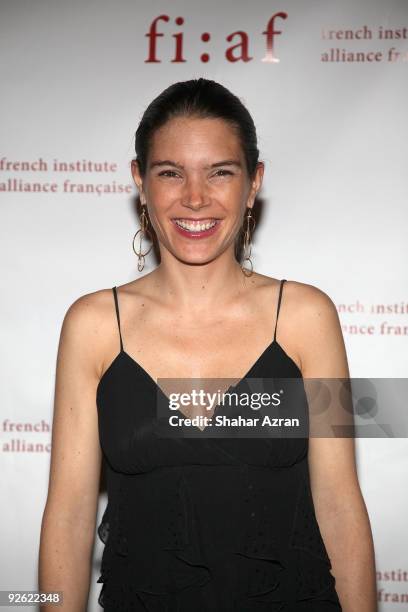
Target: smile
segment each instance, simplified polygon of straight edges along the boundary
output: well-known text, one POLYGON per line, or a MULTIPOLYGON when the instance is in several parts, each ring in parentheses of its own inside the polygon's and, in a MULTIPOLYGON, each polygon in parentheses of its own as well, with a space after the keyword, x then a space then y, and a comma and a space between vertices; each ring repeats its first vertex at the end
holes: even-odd
POLYGON ((214 234, 217 230, 220 224, 220 219, 210 218, 196 220, 192 219, 173 218, 172 221, 178 233, 186 238, 193 239, 204 239, 214 234))
POLYGON ((213 227, 214 227, 218 220, 213 219, 196 221, 179 219, 174 219, 174 222, 180 227, 188 231, 194 232, 194 233, 208 230, 213 227))

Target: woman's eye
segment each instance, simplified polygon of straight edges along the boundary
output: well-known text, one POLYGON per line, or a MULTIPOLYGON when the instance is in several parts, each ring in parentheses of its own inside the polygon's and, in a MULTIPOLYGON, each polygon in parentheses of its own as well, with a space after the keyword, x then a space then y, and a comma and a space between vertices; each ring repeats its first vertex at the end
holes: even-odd
POLYGON ((226 175, 230 175, 234 174, 230 171, 226 170, 220 170, 215 174, 218 175, 220 173, 226 173, 223 175, 222 176, 226 175))
POLYGON ((159 176, 165 176, 171 174, 177 176, 175 172, 173 171, 168 170, 166 171, 161 172, 160 171, 159 176))

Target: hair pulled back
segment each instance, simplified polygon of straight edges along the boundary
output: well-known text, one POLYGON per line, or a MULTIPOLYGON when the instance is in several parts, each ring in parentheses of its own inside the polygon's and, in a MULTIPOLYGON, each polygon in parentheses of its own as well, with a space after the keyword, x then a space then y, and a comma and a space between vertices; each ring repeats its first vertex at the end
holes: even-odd
POLYGON ((245 157, 247 173, 250 179, 254 178, 259 156, 256 129, 251 115, 240 99, 221 84, 209 79, 201 78, 177 82, 169 86, 150 103, 143 115, 135 135, 135 151, 140 173, 143 178, 146 173, 149 150, 154 132, 175 117, 211 118, 222 119, 231 125, 238 135, 245 157))

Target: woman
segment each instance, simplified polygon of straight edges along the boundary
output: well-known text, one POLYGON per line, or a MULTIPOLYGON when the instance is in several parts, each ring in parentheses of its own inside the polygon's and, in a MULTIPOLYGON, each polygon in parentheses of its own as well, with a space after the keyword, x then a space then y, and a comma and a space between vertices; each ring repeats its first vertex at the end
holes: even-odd
MULTIPOLYGON (((357 479, 352 438, 309 438, 286 439, 210 438, 201 427, 191 437, 159 435, 156 400, 163 397, 160 378, 233 378, 242 383, 246 377, 341 378, 349 376, 345 349, 336 308, 328 296, 314 286, 294 281, 279 280, 253 272, 249 249, 253 226, 251 212, 262 183, 264 165, 258 159, 256 132, 251 116, 238 98, 215 81, 201 79, 173 84, 154 100, 147 109, 136 132, 136 157, 131 166, 142 204, 142 238, 156 235, 161 260, 156 270, 130 283, 79 297, 69 309, 64 320, 59 347, 49 494, 43 518, 40 554, 40 588, 64 590, 65 610, 85 610, 88 594, 102 447, 108 471, 108 504, 98 531, 104 545, 99 602, 109 612, 124 610, 158 612, 261 612, 376 611, 373 544, 368 517, 357 479), (243 226, 246 263, 241 266, 236 256, 243 226)), ((145 240, 135 247, 143 270, 145 240)))

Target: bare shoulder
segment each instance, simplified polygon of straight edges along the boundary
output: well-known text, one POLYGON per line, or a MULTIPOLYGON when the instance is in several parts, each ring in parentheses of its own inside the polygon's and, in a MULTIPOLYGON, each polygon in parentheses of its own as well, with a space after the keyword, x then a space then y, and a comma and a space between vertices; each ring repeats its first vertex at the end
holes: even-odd
MULTIPOLYGON (((330 297, 323 291, 316 286, 298 281, 285 279, 283 287, 283 295, 282 299, 285 299, 285 308, 293 308, 299 313, 300 308, 306 317, 308 312, 311 314, 316 311, 333 310, 337 312, 334 304, 330 297)), ((253 285, 262 289, 276 290, 280 287, 281 279, 276 278, 257 273, 253 274, 253 285)))
POLYGON ((96 376, 99 376, 103 365, 103 358, 106 348, 106 332, 111 326, 115 314, 112 288, 105 288, 79 296, 70 304, 65 313, 61 329, 59 353, 62 357, 68 354, 74 355, 87 369, 94 371, 96 376))
MULTIPOLYGON (((70 337, 70 343, 76 347, 76 353, 81 359, 89 374, 94 374, 99 381, 108 366, 117 355, 120 349, 120 340, 114 298, 113 287, 104 288, 79 296, 69 307, 65 315, 62 332, 62 338, 70 337)), ((136 321, 145 311, 145 304, 151 305, 154 298, 155 288, 153 275, 150 273, 141 278, 122 285, 116 285, 121 328, 122 332, 126 329, 129 317, 136 321)))
POLYGON ((284 285, 286 310, 286 325, 290 327, 292 331, 288 333, 296 344, 296 351, 299 356, 303 376, 335 378, 348 376, 348 367, 345 346, 337 308, 331 297, 321 289, 313 285, 292 280, 288 280, 284 285))
POLYGON ((69 306, 65 314, 63 324, 63 328, 69 328, 76 336, 89 338, 98 335, 98 326, 103 323, 109 302, 113 301, 112 289, 100 289, 77 297, 69 306))
MULTIPOLYGON (((82 331, 87 332, 89 329, 89 323, 93 323, 94 332, 97 332, 98 327, 107 323, 110 324, 112 316, 112 307, 114 312, 114 302, 113 287, 99 289, 80 296, 70 305, 65 316, 75 323, 79 327, 83 327, 82 331)), ((150 277, 151 273, 141 278, 116 287, 118 294, 122 299, 126 299, 126 296, 145 298, 149 295, 149 288, 153 285, 150 277)))
POLYGON ((329 295, 319 288, 313 285, 293 280, 287 280, 284 285, 285 297, 288 307, 295 309, 299 318, 299 323, 313 323, 313 318, 317 321, 321 321, 333 319, 338 319, 337 309, 333 301, 329 295))
MULTIPOLYGON (((282 331, 289 341, 291 335, 297 336, 299 331, 306 325, 313 325, 313 322, 320 323, 324 320, 329 324, 337 317, 337 310, 335 305, 329 296, 323 291, 315 286, 297 281, 285 279, 285 282, 282 287, 281 304, 279 319, 279 324, 282 331)), ((275 296, 277 300, 279 290, 282 280, 257 273, 252 282, 254 287, 258 288, 261 293, 264 292, 267 297, 268 304, 275 303, 271 296, 275 296)))

